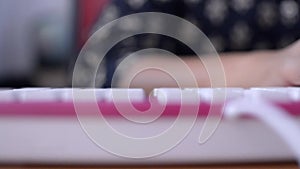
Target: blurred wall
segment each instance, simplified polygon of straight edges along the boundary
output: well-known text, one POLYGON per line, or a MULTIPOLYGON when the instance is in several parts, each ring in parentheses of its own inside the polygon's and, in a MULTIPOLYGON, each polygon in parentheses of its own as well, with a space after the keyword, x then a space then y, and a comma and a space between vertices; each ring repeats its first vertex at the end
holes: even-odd
POLYGON ((8 81, 15 81, 21 86, 26 86, 26 84, 21 84, 27 80, 30 81, 39 71, 39 65, 41 60, 52 62, 54 63, 66 60, 67 55, 72 46, 72 40, 74 25, 74 16, 75 0, 0 0, 0 81, 3 85, 8 81))

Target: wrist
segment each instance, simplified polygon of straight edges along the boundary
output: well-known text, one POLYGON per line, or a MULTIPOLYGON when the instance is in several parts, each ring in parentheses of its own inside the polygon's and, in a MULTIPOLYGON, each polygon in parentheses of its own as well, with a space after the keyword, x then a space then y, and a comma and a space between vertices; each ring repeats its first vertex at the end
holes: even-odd
POLYGON ((279 74, 287 87, 287 85, 292 85, 296 83, 295 80, 297 80, 297 76, 296 78, 297 72, 297 62, 293 59, 293 55, 291 49, 289 48, 284 48, 282 49, 276 51, 277 62, 276 60, 277 66, 278 71, 279 69, 279 74))

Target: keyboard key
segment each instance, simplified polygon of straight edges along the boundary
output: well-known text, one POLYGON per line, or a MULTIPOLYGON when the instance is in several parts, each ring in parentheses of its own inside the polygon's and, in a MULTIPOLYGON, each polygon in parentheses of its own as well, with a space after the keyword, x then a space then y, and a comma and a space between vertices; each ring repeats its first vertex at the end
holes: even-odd
POLYGON ((22 88, 20 89, 13 89, 12 92, 17 101, 22 102, 37 102, 50 101, 54 101, 55 99, 51 92, 50 88, 22 88))
POLYGON ((146 96, 145 93, 143 89, 135 88, 129 88, 131 89, 123 88, 115 88, 111 89, 105 89, 104 96, 104 100, 108 102, 141 102, 145 101, 146 96))
POLYGON ((201 101, 208 102, 222 102, 226 100, 227 99, 234 99, 240 97, 242 97, 244 94, 244 89, 240 88, 198 88, 200 89, 196 89, 196 90, 200 97, 201 101))
POLYGON ((56 89, 60 96, 59 98, 63 101, 67 102, 72 101, 84 102, 99 101, 103 101, 105 98, 106 93, 107 89, 99 88, 89 88, 85 89, 75 88, 70 88, 68 89, 56 89))
POLYGON ((70 88, 54 88, 52 89, 55 94, 57 95, 58 101, 66 102, 70 102, 73 101, 73 95, 72 90, 74 89, 70 88))
POLYGON ((12 90, 1 90, 0 93, 0 102, 11 102, 16 101, 16 99, 15 95, 14 95, 12 90))
POLYGON ((166 104, 167 102, 172 103, 180 103, 181 101, 181 92, 182 90, 178 88, 157 88, 152 91, 152 97, 156 98, 160 104, 166 104))
POLYGON ((298 87, 289 87, 287 88, 289 95, 289 97, 294 101, 300 101, 300 88, 298 87))
POLYGON ((170 103, 185 104, 196 104, 200 103, 200 98, 194 88, 188 88, 184 89, 176 88, 156 88, 158 89, 154 89, 152 94, 154 98, 156 98, 157 99, 159 103, 164 104, 170 103))
POLYGON ((286 102, 295 100, 299 99, 299 90, 295 88, 276 87, 270 87, 268 88, 252 88, 247 91, 246 92, 249 98, 250 97, 261 97, 267 100, 274 101, 286 102))

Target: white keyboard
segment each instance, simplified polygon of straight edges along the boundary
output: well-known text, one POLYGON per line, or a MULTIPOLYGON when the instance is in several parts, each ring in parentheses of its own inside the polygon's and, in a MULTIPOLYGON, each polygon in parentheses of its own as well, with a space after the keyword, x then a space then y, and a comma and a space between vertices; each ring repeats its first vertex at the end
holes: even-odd
MULTIPOLYGON (((156 163, 161 164, 180 163, 184 164, 189 163, 264 162, 298 160, 300 156, 300 110, 300 88, 292 87, 280 88, 253 88, 249 89, 235 88, 188 88, 184 89, 172 88, 158 88, 153 90, 149 96, 141 89, 98 89, 44 88, 0 89, 0 163, 58 163, 83 164, 88 163, 111 164, 140 164, 156 163), (113 152, 109 153, 107 149, 95 144, 95 139, 88 137, 89 133, 84 132, 83 122, 80 118, 86 118, 88 123, 92 124, 97 123, 97 115, 91 107, 95 106, 103 116, 115 130, 124 135, 140 138, 147 138, 161 134, 169 128, 177 125, 175 119, 184 118, 180 124, 182 131, 193 119, 195 123, 181 142, 168 151, 152 158, 139 158, 139 154, 150 152, 164 143, 157 142, 156 146, 146 146, 139 150, 124 143, 120 143, 111 149, 119 146, 120 150, 127 149, 122 152, 130 157, 130 151, 136 153, 139 159, 125 158, 113 152)), ((111 139, 111 145, 116 144, 117 140, 111 139)), ((110 138, 104 131, 103 138, 110 138)), ((168 141, 172 144, 172 136, 168 141)))
MULTIPOLYGON (((0 89, 0 103, 7 102, 58 102, 56 101, 66 102, 73 101, 73 93, 80 93, 79 99, 83 101, 89 101, 90 95, 95 95, 96 101, 107 101, 109 102, 114 100, 117 101, 127 100, 129 96, 130 100, 134 102, 136 101, 144 101, 149 98, 144 93, 143 89, 101 89, 99 88, 95 89, 63 88, 23 88, 21 89, 0 89)), ((215 95, 215 102, 222 101, 226 98, 227 99, 232 99, 242 97, 247 94, 252 97, 262 97, 268 100, 275 101, 283 102, 294 101, 300 101, 300 88, 294 87, 272 87, 268 88, 253 88, 249 89, 235 88, 188 88, 184 89, 174 88, 160 88, 154 89, 151 96, 157 98, 160 102, 166 99, 170 102, 176 103, 181 101, 181 95, 188 92, 194 92, 198 94, 202 101, 210 101, 215 95)), ((187 96, 186 99, 194 99, 187 96)))

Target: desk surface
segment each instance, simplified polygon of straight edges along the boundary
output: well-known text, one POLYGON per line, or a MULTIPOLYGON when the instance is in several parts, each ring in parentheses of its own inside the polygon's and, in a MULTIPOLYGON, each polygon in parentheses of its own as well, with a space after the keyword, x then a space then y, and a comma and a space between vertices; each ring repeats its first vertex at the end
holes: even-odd
POLYGON ((230 164, 222 165, 210 165, 190 166, 139 166, 127 166, 123 167, 119 166, 43 166, 39 165, 35 166, 28 165, 22 166, 0 166, 0 169, 82 169, 80 168, 89 169, 140 169, 138 168, 145 169, 155 168, 158 169, 299 169, 296 163, 271 163, 267 164, 240 164, 228 165, 230 164))

